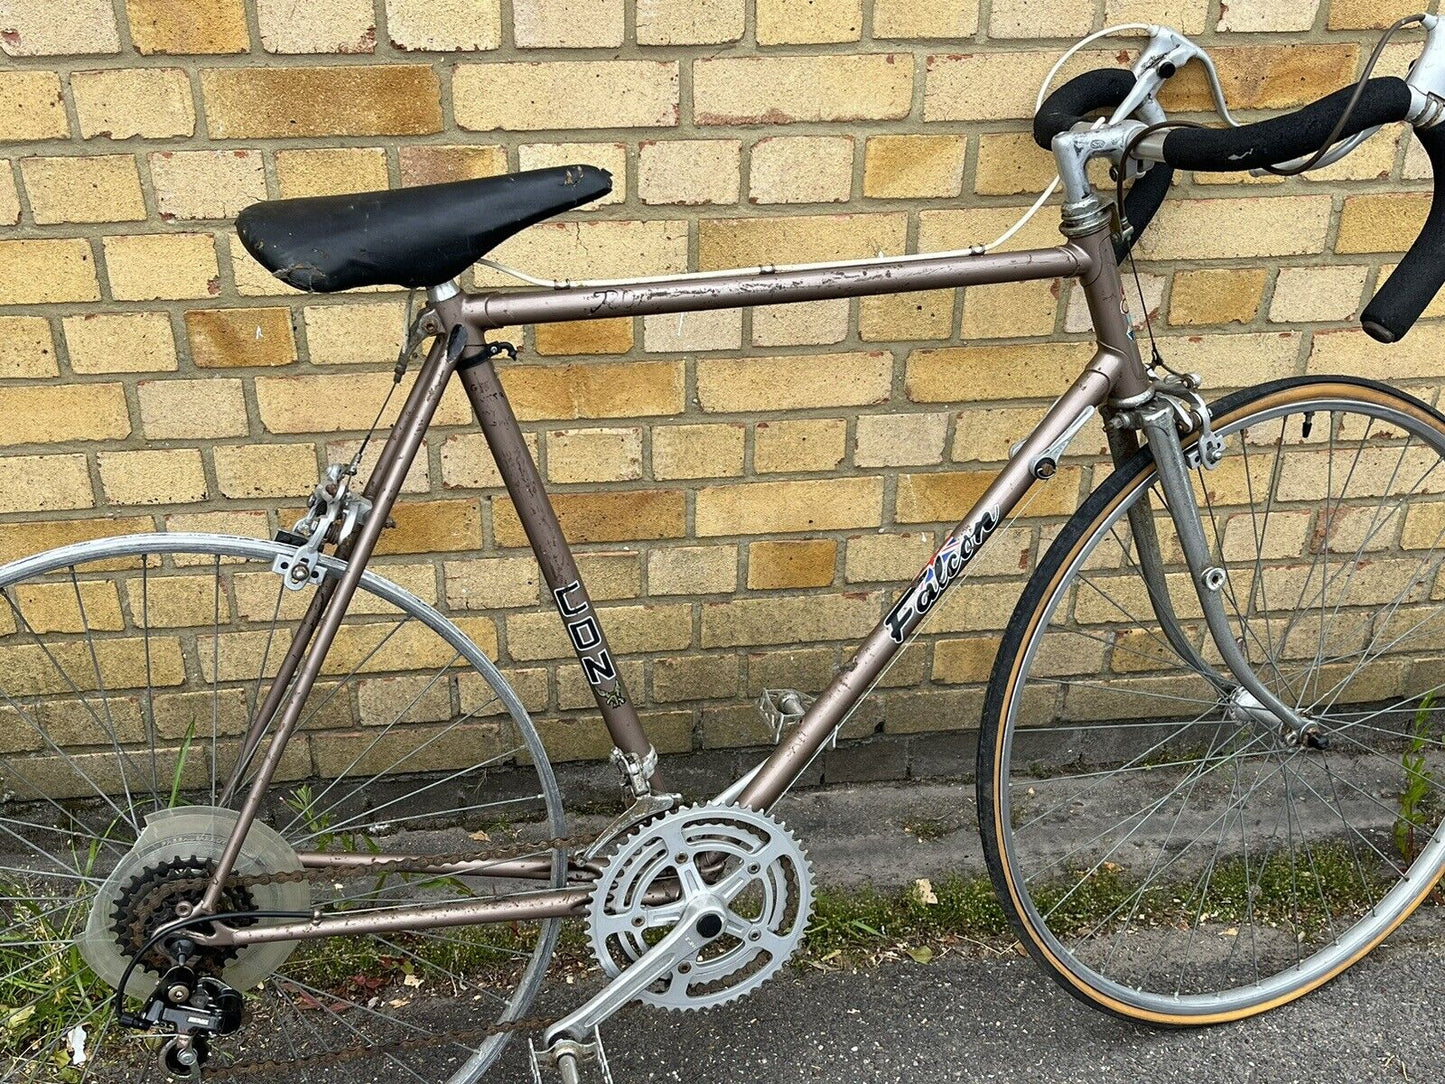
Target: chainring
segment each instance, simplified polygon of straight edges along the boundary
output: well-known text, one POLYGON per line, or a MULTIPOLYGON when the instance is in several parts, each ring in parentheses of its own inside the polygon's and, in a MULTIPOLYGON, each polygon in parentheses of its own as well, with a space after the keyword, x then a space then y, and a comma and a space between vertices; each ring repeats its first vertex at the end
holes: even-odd
POLYGON ((597 883, 589 905, 589 933, 594 954, 607 975, 616 977, 676 925, 686 905, 688 877, 679 877, 679 867, 693 865, 711 890, 727 885, 724 895, 729 913, 723 934, 639 995, 644 1002, 670 1010, 696 1010, 724 1004, 752 992, 779 971, 797 949, 806 933, 813 904, 812 868, 799 842, 782 822, 765 813, 730 805, 699 805, 667 813, 639 828, 615 849, 597 883))

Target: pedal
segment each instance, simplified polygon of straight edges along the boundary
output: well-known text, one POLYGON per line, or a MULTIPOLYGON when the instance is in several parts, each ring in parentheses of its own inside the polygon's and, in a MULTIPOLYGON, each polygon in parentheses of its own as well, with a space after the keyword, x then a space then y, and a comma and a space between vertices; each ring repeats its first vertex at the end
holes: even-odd
POLYGON ((568 1038, 558 1038, 546 1051, 538 1051, 530 1039, 528 1045, 533 1084, 544 1084, 543 1067, 556 1070, 563 1084, 581 1084, 586 1079, 590 1080, 594 1078, 604 1084, 614 1084, 599 1031, 594 1026, 591 1042, 581 1042, 568 1038), (589 1072, 584 1079, 583 1070, 595 1067, 595 1073, 589 1072))
MULTIPOLYGON (((758 709, 772 735, 774 744, 779 743, 788 728, 797 724, 816 698, 792 689, 765 689, 757 702, 758 709)), ((836 728, 831 738, 832 745, 836 745, 837 734, 836 728)))

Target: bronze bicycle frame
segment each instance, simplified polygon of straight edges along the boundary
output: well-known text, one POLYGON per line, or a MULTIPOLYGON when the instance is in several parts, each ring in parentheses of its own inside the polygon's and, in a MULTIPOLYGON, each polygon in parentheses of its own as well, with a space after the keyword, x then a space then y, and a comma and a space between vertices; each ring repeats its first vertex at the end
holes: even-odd
MULTIPOLYGON (((227 793, 234 793, 267 732, 272 737, 249 782, 237 824, 196 913, 215 913, 228 878, 398 493, 444 392, 454 376, 461 379, 617 750, 639 759, 652 749, 631 703, 596 613, 486 347, 487 332, 516 325, 686 312, 1060 278, 1080 280, 1098 342, 1091 361, 1055 403, 832 683, 817 698, 794 729, 755 770, 726 793, 748 808, 767 809, 795 782, 967 564, 1045 472, 1038 466, 1095 410, 1136 402, 1150 395, 1151 385, 1135 343, 1107 222, 1096 220, 1060 246, 1016 252, 857 263, 804 271, 752 272, 601 288, 533 289, 464 293, 433 290, 425 329, 436 337, 364 492, 374 508, 345 553, 347 571, 317 592, 251 730, 227 793)), ((233 929, 222 927, 195 940, 236 945, 502 921, 538 920, 575 914, 586 905, 591 889, 580 885, 455 903, 233 929)), ((523 878, 551 877, 549 860, 451 866, 452 872, 523 878)), ((377 868, 399 869, 425 864, 425 857, 376 856, 377 868)), ((325 866, 326 856, 301 855, 303 865, 325 866)))

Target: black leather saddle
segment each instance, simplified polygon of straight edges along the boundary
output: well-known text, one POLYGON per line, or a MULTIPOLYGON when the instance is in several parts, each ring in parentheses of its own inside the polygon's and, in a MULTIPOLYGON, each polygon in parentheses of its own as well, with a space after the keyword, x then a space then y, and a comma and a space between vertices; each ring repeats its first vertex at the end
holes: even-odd
POLYGON ((236 230, 247 251, 279 279, 298 290, 332 292, 370 285, 393 285, 416 288, 432 287, 455 277, 491 249, 528 226, 601 197, 611 191, 611 174, 589 165, 571 165, 486 178, 376 192, 267 201, 247 206, 236 219, 236 230))

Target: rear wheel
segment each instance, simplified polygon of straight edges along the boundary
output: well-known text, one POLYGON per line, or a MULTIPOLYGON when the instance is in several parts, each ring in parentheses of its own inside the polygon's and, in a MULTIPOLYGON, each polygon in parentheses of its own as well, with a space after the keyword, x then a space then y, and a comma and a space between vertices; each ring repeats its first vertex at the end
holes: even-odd
POLYGON ((1260 679, 1276 694, 1324 726, 1327 749, 1293 745, 1200 671, 1219 666, 1146 450, 1111 475, 1063 528, 1034 574, 1007 630, 989 687, 979 750, 979 806, 985 851, 1000 898, 1030 953, 1072 994, 1123 1016, 1163 1024, 1205 1024, 1249 1016, 1303 995, 1359 960, 1427 897, 1445 868, 1445 715, 1433 707, 1445 677, 1445 419, 1419 401, 1380 384, 1342 379, 1297 379, 1240 392, 1213 407, 1227 453, 1216 471, 1194 471, 1196 495, 1236 637, 1260 679), (1146 592, 1130 510, 1155 525, 1176 629, 1161 624, 1146 592))
MULTIPOLYGON (((0 567, 0 1030, 0 1076, 10 1081, 153 1080, 157 1053, 117 1029, 108 1000, 123 967, 157 926, 196 899, 236 819, 224 789, 247 729, 314 589, 289 592, 270 566, 282 548, 267 542, 202 535, 148 535, 84 543, 0 567)), ((416 593, 366 573, 236 869, 252 880, 225 891, 223 909, 361 914, 561 886, 565 856, 542 843, 564 834, 561 800, 546 755, 518 697, 475 642, 492 638, 487 619, 448 619, 417 596, 435 589, 432 569, 397 567, 416 593), (540 859, 537 880, 318 870, 320 862, 496 851, 540 859)), ((262 1080, 328 1080, 344 1061, 346 1079, 464 1083, 481 1077, 507 1040, 490 1027, 523 1015, 541 983, 559 929, 554 920, 331 939, 200 953, 196 969, 246 992, 248 1015, 241 1032, 209 1042, 212 1070, 233 1061, 276 1063, 247 1075, 262 1080)), ((171 961, 153 949, 126 989, 138 997, 154 989, 171 961)))

